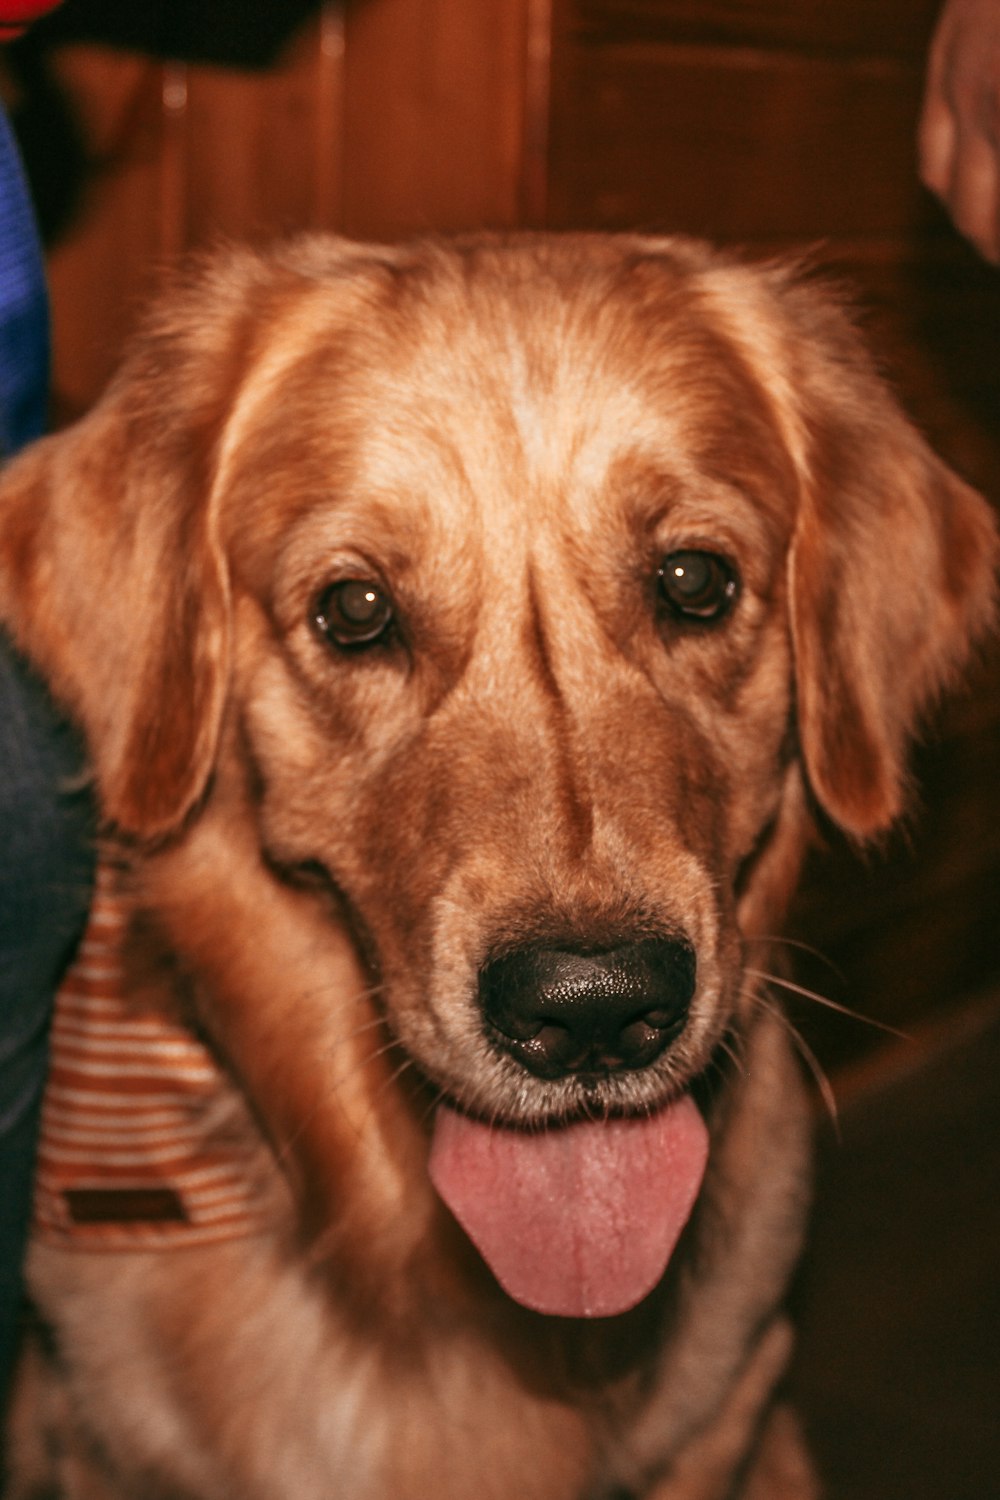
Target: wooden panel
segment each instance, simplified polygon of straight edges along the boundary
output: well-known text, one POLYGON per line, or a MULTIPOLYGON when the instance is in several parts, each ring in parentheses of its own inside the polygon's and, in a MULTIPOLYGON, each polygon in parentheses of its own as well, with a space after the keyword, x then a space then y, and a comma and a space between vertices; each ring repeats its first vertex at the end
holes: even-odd
POLYGON ((346 137, 347 174, 344 223, 349 234, 391 238, 406 232, 513 226, 519 219, 522 188, 522 151, 525 126, 525 75, 530 5, 497 0, 379 0, 348 11, 346 137))
POLYGON ((339 7, 326 7, 322 18, 304 30, 273 69, 263 73, 169 63, 108 48, 77 46, 61 48, 54 59, 58 77, 72 104, 94 169, 85 188, 82 214, 48 256, 53 308, 54 398, 57 419, 66 420, 88 407, 110 376, 138 309, 155 284, 160 268, 182 251, 226 237, 260 239, 299 229, 338 226, 341 216, 341 36, 339 7))
POLYGON ((940 4, 938 0, 839 0, 839 4, 826 0, 580 0, 573 8, 572 23, 579 37, 592 41, 678 41, 786 49, 825 54, 849 52, 861 55, 905 56, 921 60, 940 4))
POLYGON ((569 60, 553 125, 549 220, 553 224, 680 229, 733 240, 809 240, 830 235, 888 235, 920 222, 926 210, 914 176, 914 121, 922 85, 918 68, 896 59, 846 60, 730 49, 624 47, 578 52, 569 60))
POLYGON ((53 397, 57 421, 69 419, 87 408, 110 375, 137 307, 151 286, 162 245, 163 200, 160 155, 164 140, 161 67, 149 60, 99 48, 67 48, 59 58, 59 74, 81 120, 88 152, 98 166, 87 188, 82 211, 69 236, 51 251, 48 264, 53 313, 53 397))
POLYGON ((342 211, 342 34, 339 13, 329 12, 322 29, 311 26, 299 35, 277 66, 262 74, 212 67, 188 68, 185 132, 186 217, 185 242, 194 245, 221 236, 259 239, 304 229, 338 227, 342 211))
POLYGON ((327 228, 375 237, 421 231, 516 225, 526 191, 539 198, 546 96, 548 0, 481 0, 370 0, 353 8, 330 0, 265 72, 168 63, 92 45, 60 47, 52 61, 78 120, 94 172, 86 187, 83 213, 51 255, 56 411, 62 420, 86 409, 111 374, 136 310, 156 278, 157 268, 180 252, 224 237, 259 239, 304 229, 327 228))

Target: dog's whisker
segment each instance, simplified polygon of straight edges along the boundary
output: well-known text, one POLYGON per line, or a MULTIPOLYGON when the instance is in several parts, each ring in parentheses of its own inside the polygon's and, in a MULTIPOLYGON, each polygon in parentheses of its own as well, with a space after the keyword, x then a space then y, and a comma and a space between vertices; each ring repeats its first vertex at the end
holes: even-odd
POLYGON ((744 972, 748 976, 777 986, 799 997, 810 1000, 821 1006, 902 1040, 909 1040, 908 1035, 897 1028, 836 1001, 796 982, 766 971, 747 968, 744 972))
POLYGON ((840 1131, 838 1106, 834 1089, 826 1072, 815 1053, 778 1003, 771 1002, 765 995, 757 994, 757 1005, 776 1019, 786 1032, 812 1077, 835 1132, 839 1138, 840 1131))
POLYGON ((318 999, 329 998, 332 1007, 340 1010, 350 1006, 369 1008, 378 997, 381 986, 374 985, 352 990, 345 996, 344 991, 327 984, 318 984, 297 991, 297 999, 302 1002, 312 1002, 318 999))
POLYGON ((795 950, 815 959, 841 980, 845 979, 842 969, 827 953, 813 945, 802 940, 776 933, 774 934, 758 934, 746 940, 748 946, 763 947, 767 949, 779 947, 795 950))
MULTIPOLYGON (((337 1060, 346 1049, 356 1049, 356 1044, 375 1033, 386 1032, 384 1019, 378 1016, 373 1022, 369 1022, 327 1040, 317 1054, 328 1068, 337 1066, 337 1060)), ((327 1082, 329 1087, 336 1087, 343 1083, 358 1069, 363 1069, 366 1065, 391 1048, 393 1044, 391 1036, 387 1036, 376 1050, 352 1056, 344 1069, 329 1076, 327 1082)))
MULTIPOLYGON (((394 1070, 384 1079, 370 1097, 364 1119, 365 1126, 369 1123, 386 1094, 407 1072, 415 1069, 415 1065, 410 1057, 405 1056, 394 1070)), ((391 1049, 393 1043, 389 1047, 382 1049, 382 1053, 391 1049)))
POLYGON ((735 1031, 728 1031, 721 1036, 714 1048, 708 1064, 702 1075, 702 1079, 710 1091, 726 1086, 731 1068, 742 1077, 746 1076, 745 1054, 747 1045, 742 1033, 735 1031))
POLYGON ((427 1103, 420 1113, 419 1118, 419 1123, 422 1129, 426 1129, 439 1105, 445 1100, 446 1094, 443 1088, 435 1086, 427 1103))
POLYGON ((344 1047, 373 1032, 387 1030, 386 1021, 381 1015, 377 1015, 342 1034, 327 1044, 327 1053, 331 1056, 344 1047))
MULTIPOLYGON (((283 1167, 291 1159, 300 1140, 306 1136, 312 1124, 325 1104, 325 1100, 317 1100, 311 1109, 302 1111, 295 1131, 285 1136, 274 1151, 276 1162, 283 1167)), ((353 1060, 351 1064, 340 1073, 326 1080, 326 1099, 333 1094, 357 1074, 394 1050, 396 1043, 391 1038, 378 1048, 353 1060)), ((347 1044, 348 1038, 340 1038, 330 1044, 330 1053, 347 1044)), ((393 1082, 403 1068, 380 1085, 380 1091, 393 1082)))
POLYGON ((737 1038, 730 1034, 720 1040, 719 1049, 726 1058, 731 1062, 738 1072, 743 1073, 745 1069, 745 1045, 737 1038))

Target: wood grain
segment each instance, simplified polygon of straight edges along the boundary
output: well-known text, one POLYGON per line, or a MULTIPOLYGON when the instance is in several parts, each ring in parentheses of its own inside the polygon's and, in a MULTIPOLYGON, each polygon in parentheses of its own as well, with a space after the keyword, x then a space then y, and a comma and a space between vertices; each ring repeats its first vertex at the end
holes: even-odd
POLYGON ((747 46, 753 48, 788 50, 813 55, 851 54, 907 57, 921 62, 939 5, 937 0, 846 0, 842 4, 821 0, 706 0, 578 0, 571 8, 573 26, 581 39, 595 42, 658 41, 747 46))

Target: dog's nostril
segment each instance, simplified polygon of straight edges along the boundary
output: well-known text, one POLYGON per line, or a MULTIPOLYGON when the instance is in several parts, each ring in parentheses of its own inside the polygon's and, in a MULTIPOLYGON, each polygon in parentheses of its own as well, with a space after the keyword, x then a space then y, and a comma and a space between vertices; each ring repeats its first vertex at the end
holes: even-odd
POLYGON ((689 945, 678 940, 647 938, 596 954, 534 946, 511 951, 487 963, 480 975, 481 1004, 494 1042, 539 1076, 552 1078, 574 1073, 604 1073, 645 1067, 658 1057, 683 1028, 695 986, 695 956, 689 945))
POLYGON ((663 1008, 655 1008, 645 1013, 644 1019, 650 1026, 662 1028, 672 1025, 676 1017, 670 1010, 663 1008))

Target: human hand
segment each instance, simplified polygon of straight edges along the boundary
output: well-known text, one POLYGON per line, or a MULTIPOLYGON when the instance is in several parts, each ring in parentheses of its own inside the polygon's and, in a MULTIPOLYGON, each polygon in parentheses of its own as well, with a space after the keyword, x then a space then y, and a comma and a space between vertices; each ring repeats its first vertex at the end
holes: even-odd
POLYGON ((1000 0, 946 0, 930 49, 919 135, 920 174, 924 184, 942 200, 955 224, 987 259, 1000 264, 1000 0))

